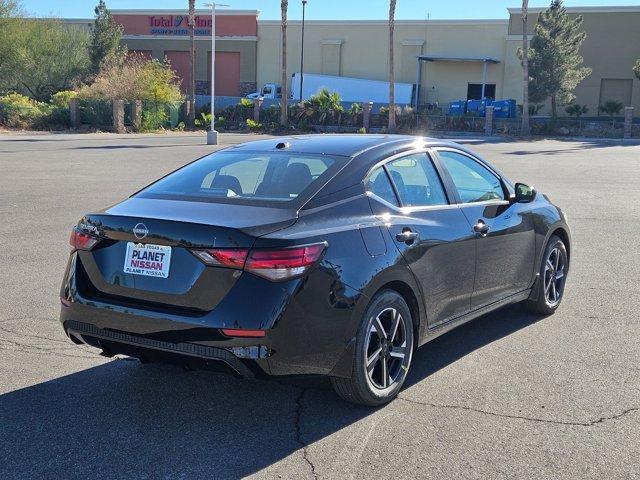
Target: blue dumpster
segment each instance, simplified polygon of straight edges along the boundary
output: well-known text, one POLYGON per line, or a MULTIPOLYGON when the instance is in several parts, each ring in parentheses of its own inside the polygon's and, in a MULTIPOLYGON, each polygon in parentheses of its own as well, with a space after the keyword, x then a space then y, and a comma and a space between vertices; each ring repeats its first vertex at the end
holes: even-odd
POLYGON ((517 107, 515 99, 509 99, 507 100, 502 100, 493 102, 494 112, 494 118, 516 118, 517 107))
POLYGON ((449 106, 449 115, 456 116, 461 116, 465 114, 466 110, 466 101, 462 100, 460 101, 451 102, 449 106))
POLYGON ((485 111, 486 107, 492 105, 493 101, 490 99, 486 99, 482 100, 467 100, 467 112, 474 112, 478 114, 478 116, 483 117, 485 116, 485 111))

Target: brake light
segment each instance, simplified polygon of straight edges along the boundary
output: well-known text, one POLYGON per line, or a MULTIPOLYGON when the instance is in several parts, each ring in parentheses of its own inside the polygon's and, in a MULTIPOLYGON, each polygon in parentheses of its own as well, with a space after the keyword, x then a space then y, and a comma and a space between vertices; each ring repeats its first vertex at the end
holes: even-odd
POLYGON ((79 250, 91 250, 99 241, 99 239, 91 235, 81 232, 74 228, 71 233, 69 241, 70 246, 72 251, 79 250))
POLYGON ((245 264, 245 270, 264 277, 271 280, 281 280, 300 275, 304 273, 308 268, 319 260, 326 246, 325 242, 301 247, 273 250, 252 250, 245 264))
POLYGON ((274 281, 282 280, 301 275, 320 259, 326 247, 326 243, 320 243, 306 246, 278 249, 258 249, 254 250, 244 249, 195 249, 191 251, 206 264, 214 266, 222 266, 244 270, 274 281))

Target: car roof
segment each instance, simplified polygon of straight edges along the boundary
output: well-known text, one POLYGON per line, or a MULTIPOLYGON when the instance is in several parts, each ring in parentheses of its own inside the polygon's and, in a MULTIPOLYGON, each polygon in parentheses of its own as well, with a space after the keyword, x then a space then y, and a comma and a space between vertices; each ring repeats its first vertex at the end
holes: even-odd
POLYGON ((422 146, 437 145, 449 145, 460 149, 460 146, 451 142, 432 138, 404 135, 370 134, 316 134, 314 135, 301 135, 278 137, 244 143, 229 147, 228 151, 272 151, 280 148, 284 151, 300 153, 334 155, 351 157, 376 148, 383 147, 403 146, 418 143, 422 146))

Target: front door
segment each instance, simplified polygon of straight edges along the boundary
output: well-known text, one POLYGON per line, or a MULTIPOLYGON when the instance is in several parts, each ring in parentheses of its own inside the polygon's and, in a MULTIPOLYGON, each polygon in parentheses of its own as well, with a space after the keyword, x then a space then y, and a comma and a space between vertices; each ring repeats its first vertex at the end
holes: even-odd
POLYGON ((477 262, 474 288, 471 303, 472 309, 476 309, 503 299, 530 287, 533 279, 535 258, 535 234, 533 222, 525 204, 511 203, 504 184, 499 177, 471 155, 452 149, 437 149, 439 161, 450 178, 458 197, 460 208, 477 237, 477 262))
POLYGON ((401 252, 421 286, 429 327, 434 327, 466 313, 470 310, 470 302, 474 284, 474 272, 476 260, 475 237, 462 211, 454 202, 450 203, 431 159, 426 152, 407 154, 391 160, 371 173, 367 185, 374 214, 383 218, 392 241, 401 252))

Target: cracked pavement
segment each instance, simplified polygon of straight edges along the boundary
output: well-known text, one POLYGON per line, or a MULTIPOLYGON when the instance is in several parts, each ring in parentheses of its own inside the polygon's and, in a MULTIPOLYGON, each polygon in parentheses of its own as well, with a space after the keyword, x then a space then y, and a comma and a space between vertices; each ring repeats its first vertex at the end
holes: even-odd
MULTIPOLYGON (((154 179, 209 151, 202 137, 189 134, 136 136, 96 135, 0 134, 0 459, 0 478, 188 478, 489 478, 640 478, 640 385, 639 290, 640 146, 564 141, 506 142, 468 142, 514 180, 533 184, 567 212, 573 233, 572 261, 565 301, 554 317, 533 317, 516 306, 489 314, 422 347, 415 355, 409 380, 397 400, 379 410, 356 407, 338 400, 325 379, 282 379, 250 382, 208 372, 185 372, 176 368, 100 357, 94 349, 76 346, 66 339, 58 323, 58 290, 66 260, 68 232, 83 212, 112 204, 154 179)), ((221 135, 224 143, 252 140, 257 136, 221 135)))

